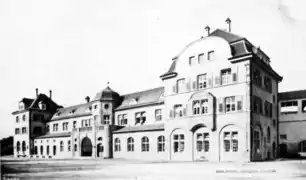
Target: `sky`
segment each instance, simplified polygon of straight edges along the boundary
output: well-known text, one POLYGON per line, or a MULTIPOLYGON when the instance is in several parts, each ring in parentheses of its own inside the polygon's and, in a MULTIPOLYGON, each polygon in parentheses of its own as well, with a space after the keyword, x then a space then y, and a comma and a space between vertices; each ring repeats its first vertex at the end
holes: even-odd
POLYGON ((60 105, 67 106, 84 103, 86 95, 93 98, 97 92, 106 88, 108 81, 111 88, 122 94, 163 86, 159 76, 167 71, 170 66, 172 58, 176 55, 189 43, 205 35, 205 26, 209 25, 212 31, 218 28, 227 30, 226 18, 230 17, 232 21, 232 32, 245 37, 255 45, 260 47, 271 59, 271 66, 284 78, 280 85, 280 91, 286 91, 300 89, 306 89, 306 83, 299 82, 306 74, 304 67, 306 63, 306 1, 300 0, 230 0, 164 0, 89 0, 85 1, 75 0, 55 0, 51 1, 43 0, 29 1, 19 0, 1 0, 0 5, 0 81, 1 87, 0 100, 0 139, 14 134, 14 117, 10 114, 18 108, 18 102, 24 97, 35 98, 35 88, 39 88, 39 92, 47 94, 51 88, 53 92, 52 99, 60 105))

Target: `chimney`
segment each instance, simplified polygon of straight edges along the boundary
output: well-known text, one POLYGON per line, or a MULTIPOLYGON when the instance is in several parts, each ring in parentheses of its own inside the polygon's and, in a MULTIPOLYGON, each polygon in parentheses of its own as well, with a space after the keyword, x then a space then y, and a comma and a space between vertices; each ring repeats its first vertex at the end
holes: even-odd
POLYGON ((207 37, 210 33, 210 27, 208 26, 206 26, 205 29, 207 32, 207 37))
POLYGON ((38 97, 38 88, 36 88, 36 97, 38 97))
POLYGON ((49 90, 49 98, 52 99, 52 90, 49 90))
POLYGON ((90 97, 88 96, 86 96, 85 99, 88 104, 90 101, 90 97))

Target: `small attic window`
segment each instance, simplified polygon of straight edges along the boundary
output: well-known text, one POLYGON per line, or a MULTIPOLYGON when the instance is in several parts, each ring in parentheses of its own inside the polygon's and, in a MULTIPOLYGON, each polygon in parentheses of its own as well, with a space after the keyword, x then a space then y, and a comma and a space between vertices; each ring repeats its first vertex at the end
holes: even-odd
POLYGON ((39 108, 42 110, 46 110, 46 104, 41 101, 39 103, 39 108))
POLYGON ((56 115, 56 116, 60 116, 61 114, 61 112, 57 112, 56 115))
POLYGON ((69 112, 70 115, 75 113, 76 109, 74 109, 69 112))
POLYGON ((130 99, 129 105, 132 105, 137 104, 137 100, 136 99, 132 99, 131 101, 130 99))
POLYGON ((19 110, 24 110, 24 104, 25 103, 21 102, 19 104, 19 110))

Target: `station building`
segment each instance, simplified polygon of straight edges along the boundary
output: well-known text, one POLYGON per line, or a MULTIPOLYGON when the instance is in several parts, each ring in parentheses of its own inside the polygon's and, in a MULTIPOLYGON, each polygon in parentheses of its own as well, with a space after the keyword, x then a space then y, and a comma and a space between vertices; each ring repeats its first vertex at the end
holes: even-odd
POLYGON ((51 97, 37 92, 36 98, 30 99, 25 98, 19 102, 19 110, 13 112, 16 123, 14 141, 14 156, 19 157, 27 156, 34 158, 66 158, 87 156, 97 158, 117 158, 163 160, 186 161, 256 161, 276 159, 278 150, 278 84, 283 78, 271 68, 270 58, 262 51, 245 38, 225 30, 217 29, 211 33, 192 42, 173 58, 169 70, 160 77, 162 86, 156 88, 124 95, 120 95, 109 87, 97 93, 92 100, 88 96, 83 104, 67 107, 63 107, 56 104, 51 97))

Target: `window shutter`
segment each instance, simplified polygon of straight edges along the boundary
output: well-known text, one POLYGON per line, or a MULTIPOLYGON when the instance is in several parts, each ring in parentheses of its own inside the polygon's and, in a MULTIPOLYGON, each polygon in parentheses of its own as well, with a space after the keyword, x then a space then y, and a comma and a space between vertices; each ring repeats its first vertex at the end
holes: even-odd
POLYGON ((231 69, 232 71, 232 81, 233 83, 238 82, 238 67, 235 67, 231 69))
POLYGON ((190 91, 190 82, 189 80, 186 84, 187 91, 190 91))
POLYGON ((215 86, 220 86, 220 76, 215 76, 215 86))
POLYGON ((219 110, 220 113, 223 112, 224 100, 224 98, 219 98, 218 102, 219 110))
POLYGON ((212 73, 209 73, 208 78, 208 87, 212 87, 212 77, 213 79, 212 73))
POLYGON ((170 115, 169 113, 170 118, 173 118, 173 112, 174 111, 170 110, 170 115))
POLYGON ((183 108, 183 116, 186 116, 187 115, 186 110, 186 108, 183 108))
POLYGON ((173 93, 177 93, 177 89, 175 84, 173 87, 173 93))
POLYGON ((197 88, 197 82, 195 81, 193 81, 192 86, 193 90, 196 90, 197 88))
POLYGON ((237 110, 240 111, 243 109, 242 98, 244 96, 240 96, 236 97, 237 101, 236 100, 237 106, 237 110))

